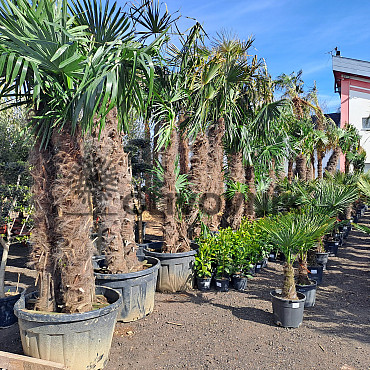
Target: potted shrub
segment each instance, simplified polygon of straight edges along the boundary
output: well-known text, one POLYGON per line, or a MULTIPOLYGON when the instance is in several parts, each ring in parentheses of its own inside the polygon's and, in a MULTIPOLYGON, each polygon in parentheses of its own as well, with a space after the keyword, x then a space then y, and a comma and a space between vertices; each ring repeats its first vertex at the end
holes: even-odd
POLYGON ((198 289, 202 291, 210 290, 211 286, 212 274, 212 266, 214 255, 215 238, 218 238, 214 236, 210 236, 203 240, 197 242, 199 247, 195 256, 194 269, 196 277, 197 285, 198 289))
POLYGON ((279 215, 275 217, 261 221, 261 227, 267 234, 272 245, 277 249, 284 253, 286 260, 284 267, 284 279, 282 288, 271 292, 273 308, 273 314, 275 323, 284 327, 299 327, 303 320, 304 303, 306 299, 305 295, 296 291, 293 263, 297 256, 302 245, 306 245, 313 244, 322 233, 322 229, 317 227, 317 223, 315 217, 312 213, 306 214, 289 213, 284 215, 279 215))
POLYGON ((229 290, 230 275, 232 271, 232 250, 234 245, 238 242, 237 237, 234 233, 231 228, 227 228, 220 230, 217 236, 215 245, 214 250, 214 258, 216 266, 215 277, 215 282, 216 290, 225 292, 229 290))

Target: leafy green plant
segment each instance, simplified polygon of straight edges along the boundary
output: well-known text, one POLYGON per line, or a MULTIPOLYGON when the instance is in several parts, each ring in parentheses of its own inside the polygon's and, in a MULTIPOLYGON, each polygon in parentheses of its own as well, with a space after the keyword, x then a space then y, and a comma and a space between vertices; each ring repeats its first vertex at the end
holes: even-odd
POLYGON ((214 257, 214 248, 216 237, 214 236, 209 236, 208 238, 198 242, 199 247, 196 256, 195 255, 194 269, 197 277, 202 278, 210 278, 212 275, 212 265, 214 257))
POLYGON ((232 252, 233 246, 235 242, 235 236, 231 228, 227 228, 225 229, 221 229, 218 234, 216 240, 214 252, 214 258, 216 265, 216 278, 226 278, 231 274, 232 270, 232 252))

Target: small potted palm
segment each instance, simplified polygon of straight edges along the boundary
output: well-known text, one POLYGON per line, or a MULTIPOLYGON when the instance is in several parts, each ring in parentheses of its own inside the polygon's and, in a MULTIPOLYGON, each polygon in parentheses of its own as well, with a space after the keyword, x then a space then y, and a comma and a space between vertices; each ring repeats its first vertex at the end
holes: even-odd
POLYGON ((313 245, 317 239, 322 235, 323 231, 321 227, 317 227, 317 222, 313 213, 289 213, 284 215, 279 215, 272 218, 261 221, 261 228, 266 231, 270 241, 273 246, 284 254, 286 259, 284 266, 284 277, 282 289, 277 289, 271 292, 274 321, 277 325, 295 328, 300 326, 303 320, 304 304, 307 297, 303 294, 296 291, 293 263, 296 259, 302 245, 313 245))

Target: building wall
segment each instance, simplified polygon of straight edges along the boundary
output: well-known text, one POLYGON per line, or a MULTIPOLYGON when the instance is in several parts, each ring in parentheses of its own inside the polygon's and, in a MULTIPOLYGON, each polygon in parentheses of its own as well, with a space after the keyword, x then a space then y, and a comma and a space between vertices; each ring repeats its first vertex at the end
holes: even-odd
POLYGON ((361 136, 361 140, 360 144, 365 150, 367 154, 366 162, 367 166, 365 167, 370 167, 370 129, 363 129, 363 118, 369 118, 370 122, 370 91, 367 93, 354 90, 350 88, 349 97, 349 122, 353 125, 358 129, 361 136))

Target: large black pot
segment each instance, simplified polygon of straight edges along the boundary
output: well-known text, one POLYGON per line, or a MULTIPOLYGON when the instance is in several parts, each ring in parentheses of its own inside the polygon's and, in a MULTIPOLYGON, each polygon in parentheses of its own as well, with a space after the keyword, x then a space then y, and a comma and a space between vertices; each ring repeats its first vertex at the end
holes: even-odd
POLYGON ((303 320, 304 305, 306 298, 304 294, 297 292, 299 300, 290 300, 282 298, 277 290, 273 290, 270 294, 272 298, 273 316, 274 322, 278 325, 287 328, 296 328, 300 326, 303 320))
POLYGON ((156 287, 158 272, 160 267, 160 263, 158 259, 151 257, 147 257, 147 262, 153 266, 141 271, 119 274, 104 274, 95 272, 96 285, 105 286, 112 288, 120 292, 123 298, 121 308, 119 312, 117 320, 124 322, 131 322, 143 318, 152 312, 154 308, 154 298, 156 287))
POLYGON ((197 277, 196 280, 198 289, 201 291, 209 291, 211 288, 211 284, 212 278, 203 278, 197 277))
POLYGON ((296 284, 296 290, 306 296, 304 307, 313 307, 315 304, 317 286, 317 282, 313 280, 311 280, 311 284, 309 285, 304 285, 296 284))
POLYGON ((337 256, 339 245, 340 247, 340 242, 339 240, 335 240, 333 241, 325 241, 324 244, 325 251, 329 253, 329 257, 337 256))
POLYGON ((136 254, 139 260, 141 260, 145 259, 144 249, 153 249, 156 251, 160 252, 162 247, 163 243, 162 241, 156 241, 144 240, 144 243, 141 244, 137 244, 137 250, 136 254))
POLYGON ((84 313, 70 314, 42 313, 25 309, 28 300, 36 298, 38 293, 34 292, 21 297, 14 307, 14 311, 18 319, 23 349, 25 354, 32 357, 61 363, 74 370, 101 369, 106 365, 111 344, 118 311, 122 303, 122 298, 119 292, 107 287, 96 287, 96 294, 104 295, 110 304, 102 308, 84 313))
POLYGON ((310 280, 313 280, 317 282, 317 285, 319 285, 322 283, 323 275, 323 266, 308 266, 307 268, 309 271, 308 276, 310 280))
POLYGON ((14 314, 14 306, 15 304, 25 292, 24 288, 17 288, 13 286, 5 286, 5 292, 17 293, 19 294, 9 295, 4 298, 0 298, 0 328, 8 327, 12 325, 17 322, 17 318, 14 314))
POLYGON ((326 267, 328 260, 329 253, 327 251, 326 253, 316 252, 316 261, 318 265, 322 266, 324 271, 326 270, 326 267))
POLYGON ((185 291, 193 288, 194 284, 194 276, 193 267, 195 259, 195 255, 197 252, 197 245, 192 243, 193 250, 187 252, 177 253, 163 253, 159 251, 152 251, 144 248, 144 252, 145 256, 155 257, 160 260, 161 264, 158 275, 157 286, 157 290, 160 292, 170 292, 185 291))

